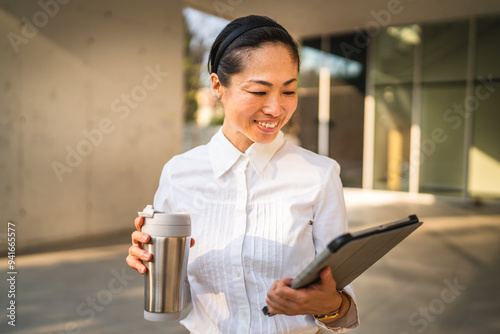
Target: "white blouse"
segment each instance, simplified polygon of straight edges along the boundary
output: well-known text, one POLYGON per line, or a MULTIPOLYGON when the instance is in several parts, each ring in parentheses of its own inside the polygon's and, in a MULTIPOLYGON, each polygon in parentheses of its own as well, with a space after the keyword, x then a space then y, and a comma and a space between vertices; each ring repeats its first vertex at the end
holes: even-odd
MULTIPOLYGON (((193 309, 181 323, 192 333, 316 333, 322 324, 315 321, 314 316, 292 316, 278 315, 268 318, 262 312, 268 290, 275 280, 295 276, 321 252, 333 238, 347 231, 346 213, 341 182, 339 177, 340 167, 334 160, 311 152, 286 141, 281 131, 273 142, 268 144, 254 143, 244 154, 235 148, 220 130, 209 143, 172 158, 164 167, 153 205, 157 210, 190 213, 192 222, 192 236, 196 242, 189 255, 188 273, 193 309)), ((357 304, 353 302, 347 316, 334 323, 329 329, 339 333, 358 326, 357 304)), ((347 291, 353 296, 352 290, 348 286, 347 291)))

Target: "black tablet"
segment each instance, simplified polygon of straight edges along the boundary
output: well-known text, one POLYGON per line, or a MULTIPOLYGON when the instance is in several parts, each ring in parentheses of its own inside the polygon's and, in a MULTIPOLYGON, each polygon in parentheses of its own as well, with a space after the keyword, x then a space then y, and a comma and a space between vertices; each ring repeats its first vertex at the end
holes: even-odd
MULTIPOLYGON (((347 233, 336 238, 328 244, 327 248, 314 259, 297 277, 293 279, 290 286, 295 289, 299 289, 317 281, 320 277, 320 273, 326 266, 330 266, 339 291, 349 284, 404 239, 419 227, 423 222, 419 221, 416 215, 411 215, 404 219, 390 223, 352 233, 347 233)), ((267 306, 262 311, 267 315, 267 306)))

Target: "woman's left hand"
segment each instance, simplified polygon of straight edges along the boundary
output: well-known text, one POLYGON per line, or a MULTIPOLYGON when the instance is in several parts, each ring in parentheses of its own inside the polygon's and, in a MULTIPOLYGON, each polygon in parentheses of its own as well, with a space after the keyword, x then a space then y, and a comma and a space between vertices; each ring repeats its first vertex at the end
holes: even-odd
POLYGON ((291 278, 287 278, 275 281, 268 292, 266 301, 269 312, 276 314, 283 314, 291 316, 296 315, 318 315, 327 314, 339 309, 343 299, 336 289, 336 283, 332 276, 331 269, 327 267, 320 272, 320 281, 300 289, 293 289, 289 287, 292 280, 291 278))

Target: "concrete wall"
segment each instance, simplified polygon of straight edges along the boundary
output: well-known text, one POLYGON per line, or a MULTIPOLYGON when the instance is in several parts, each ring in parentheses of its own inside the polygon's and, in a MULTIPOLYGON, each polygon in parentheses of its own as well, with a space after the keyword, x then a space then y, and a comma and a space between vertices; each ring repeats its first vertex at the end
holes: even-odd
POLYGON ((181 1, 44 0, 34 1, 0 0, 0 152, 0 245, 4 245, 8 221, 15 223, 18 251, 48 243, 128 229, 132 232, 135 213, 152 201, 163 164, 181 150, 183 85, 182 59, 183 30, 181 1))

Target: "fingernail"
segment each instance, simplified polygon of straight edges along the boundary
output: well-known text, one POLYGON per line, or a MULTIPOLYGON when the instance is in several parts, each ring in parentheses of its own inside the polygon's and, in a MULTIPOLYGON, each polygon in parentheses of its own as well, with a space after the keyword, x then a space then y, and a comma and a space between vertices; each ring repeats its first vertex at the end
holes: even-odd
POLYGON ((141 241, 144 242, 147 240, 147 235, 142 235, 141 237, 141 241))

